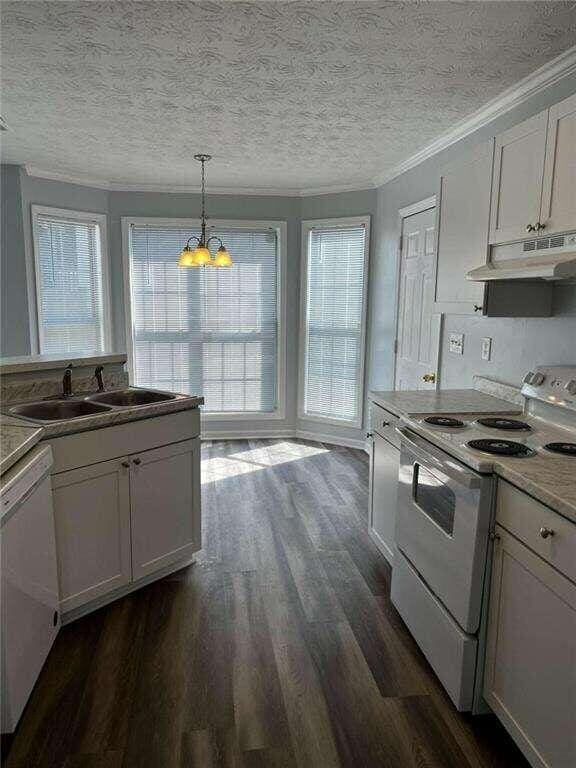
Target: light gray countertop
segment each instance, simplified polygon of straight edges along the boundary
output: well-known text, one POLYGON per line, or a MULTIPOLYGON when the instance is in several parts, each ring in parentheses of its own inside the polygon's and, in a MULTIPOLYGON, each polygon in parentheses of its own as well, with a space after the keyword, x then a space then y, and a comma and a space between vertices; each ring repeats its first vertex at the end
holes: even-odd
MULTIPOLYGON (((177 395, 175 399, 144 405, 116 408, 89 415, 66 420, 46 422, 42 424, 42 439, 48 439, 58 436, 92 430, 129 422, 196 408, 203 404, 204 398, 199 396, 177 395)), ((18 419, 19 423, 28 426, 39 426, 23 419, 18 419)))
POLYGON ((64 370, 68 365, 85 367, 90 366, 114 364, 124 364, 127 359, 126 352, 117 354, 108 354, 86 357, 62 357, 62 355, 30 355, 15 357, 8 357, 0 358, 0 371, 1 375, 19 373, 26 373, 53 370, 64 370))
POLYGON ((517 414, 522 413, 522 406, 513 403, 481 392, 475 389, 451 390, 389 391, 369 391, 369 399, 384 408, 399 416, 408 415, 443 413, 500 413, 517 414))
POLYGON ((0 416, 0 474, 4 474, 8 470, 33 447, 42 439, 43 431, 42 427, 31 425, 10 417, 0 416))

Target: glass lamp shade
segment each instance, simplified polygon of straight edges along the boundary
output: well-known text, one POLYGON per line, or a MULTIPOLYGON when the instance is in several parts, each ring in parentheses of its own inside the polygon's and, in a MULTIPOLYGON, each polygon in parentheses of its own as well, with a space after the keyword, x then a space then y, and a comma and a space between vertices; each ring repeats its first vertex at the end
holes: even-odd
POLYGON ((214 266, 221 267, 229 267, 233 265, 232 259, 230 255, 224 246, 220 246, 214 258, 214 266))
POLYGON ((211 264, 212 258, 210 252, 206 246, 202 245, 198 245, 193 252, 193 266, 205 266, 211 264))
POLYGON ((194 252, 189 246, 185 246, 181 252, 179 257, 178 266, 181 267, 191 267, 195 266, 194 261, 194 252))

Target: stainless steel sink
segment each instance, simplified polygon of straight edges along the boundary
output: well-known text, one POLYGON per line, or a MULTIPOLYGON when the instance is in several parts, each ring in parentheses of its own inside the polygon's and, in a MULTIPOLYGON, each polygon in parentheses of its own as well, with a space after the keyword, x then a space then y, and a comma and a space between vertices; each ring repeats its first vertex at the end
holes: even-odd
POLYGON ((110 406, 123 407, 127 407, 145 405, 157 403, 175 399, 176 395, 141 389, 126 389, 101 393, 90 396, 88 400, 94 403, 102 403, 110 406))
POLYGON ((39 422, 67 420, 109 411, 110 409, 101 404, 84 400, 53 400, 47 401, 19 404, 9 409, 10 414, 39 422))

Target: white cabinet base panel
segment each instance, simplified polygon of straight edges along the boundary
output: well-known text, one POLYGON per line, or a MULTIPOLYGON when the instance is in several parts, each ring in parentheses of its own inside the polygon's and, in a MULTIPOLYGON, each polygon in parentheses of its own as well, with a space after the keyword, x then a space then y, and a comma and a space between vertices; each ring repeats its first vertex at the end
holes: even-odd
POLYGON ((61 618, 61 624, 66 625, 107 605, 143 587, 195 563, 196 553, 157 570, 153 573, 145 577, 114 590, 79 607, 62 613, 61 618))

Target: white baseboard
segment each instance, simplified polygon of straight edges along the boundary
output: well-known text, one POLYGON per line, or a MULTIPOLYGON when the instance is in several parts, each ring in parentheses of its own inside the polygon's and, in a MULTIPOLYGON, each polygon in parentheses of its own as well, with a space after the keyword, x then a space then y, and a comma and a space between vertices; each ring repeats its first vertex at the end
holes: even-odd
POLYGON ((354 439, 307 431, 291 429, 252 430, 216 431, 218 430, 203 429, 200 439, 204 441, 221 440, 264 439, 270 439, 295 438, 349 447, 367 451, 367 443, 362 439, 354 439))
POLYGON ((312 431, 296 430, 295 429, 294 436, 298 438, 313 441, 338 445, 360 449, 364 449, 364 440, 348 438, 322 433, 317 433, 312 431))
POLYGON ((293 429, 282 429, 259 430, 241 429, 236 429, 232 431, 222 431, 206 429, 202 429, 201 440, 207 441, 218 440, 233 440, 256 439, 260 438, 264 439, 277 438, 290 438, 296 436, 293 429))

